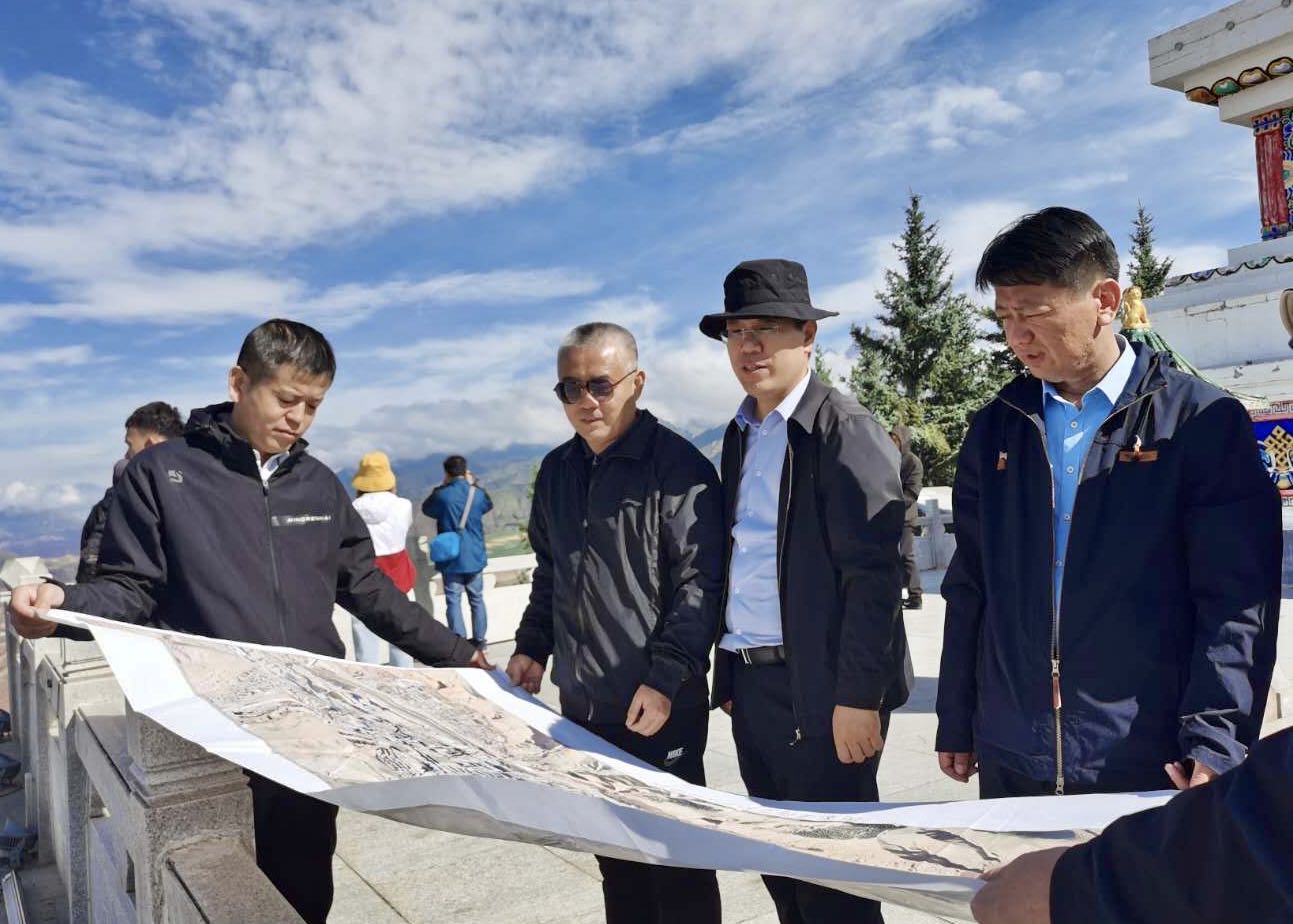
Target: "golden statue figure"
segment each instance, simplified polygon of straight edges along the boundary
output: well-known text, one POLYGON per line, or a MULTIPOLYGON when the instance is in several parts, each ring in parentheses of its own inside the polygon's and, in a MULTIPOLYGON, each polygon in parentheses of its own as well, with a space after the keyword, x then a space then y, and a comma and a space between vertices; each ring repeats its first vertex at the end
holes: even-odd
POLYGON ((1124 308, 1122 330, 1141 330, 1150 328, 1147 310, 1142 299, 1142 292, 1139 286, 1132 285, 1124 294, 1124 308))

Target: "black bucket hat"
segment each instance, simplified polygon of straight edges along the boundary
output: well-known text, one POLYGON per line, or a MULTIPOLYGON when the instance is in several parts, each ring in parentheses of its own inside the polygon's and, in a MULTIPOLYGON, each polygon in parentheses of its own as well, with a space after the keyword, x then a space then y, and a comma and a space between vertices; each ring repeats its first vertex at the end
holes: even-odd
POLYGON ((806 271, 801 263, 783 259, 762 259, 742 262, 731 271, 724 280, 724 312, 704 315, 699 324, 701 333, 718 340, 726 322, 735 319, 772 317, 799 320, 816 320, 836 316, 838 312, 815 308, 810 301, 806 271))

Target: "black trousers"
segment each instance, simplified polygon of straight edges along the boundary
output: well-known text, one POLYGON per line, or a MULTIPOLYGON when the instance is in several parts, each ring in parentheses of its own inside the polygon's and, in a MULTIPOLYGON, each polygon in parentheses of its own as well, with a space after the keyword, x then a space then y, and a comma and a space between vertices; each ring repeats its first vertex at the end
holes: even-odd
POLYGON ((333 899, 332 857, 336 846, 336 827, 337 807, 297 792, 256 774, 247 772, 248 782, 252 792, 257 865, 307 924, 325 924, 333 899))
MULTIPOLYGON (((597 856, 602 874, 606 924, 720 924, 721 906, 715 871, 648 864, 597 856)), ((630 731, 621 723, 579 723, 602 738, 638 758, 689 782, 705 785, 703 757, 708 735, 709 709, 702 705, 674 709, 665 725, 653 736, 645 737, 630 731)))
POLYGON ((923 592, 920 580, 920 572, 918 568, 914 551, 914 541, 916 524, 910 523, 904 523, 901 540, 900 550, 904 569, 904 582, 908 592, 908 599, 918 601, 922 599, 923 592))
MULTIPOLYGON (((741 775, 750 796, 780 800, 878 802, 877 773, 881 754, 861 764, 844 764, 838 760, 832 735, 809 737, 796 741, 796 722, 792 710, 788 667, 781 665, 754 667, 736 664, 733 679, 733 732, 741 775)), ((883 924, 879 902, 784 877, 764 876, 764 881, 776 907, 780 924, 883 924)), ((889 713, 881 713, 882 729, 887 736, 889 713)))
MULTIPOLYGON (((1055 780, 1037 781, 997 764, 980 762, 978 775, 981 799, 1055 795, 1055 780)), ((1140 773, 1104 774, 1099 782, 1093 783, 1065 782, 1065 795, 1077 795, 1099 793, 1145 792, 1173 788, 1171 781, 1164 770, 1160 770, 1140 773)))

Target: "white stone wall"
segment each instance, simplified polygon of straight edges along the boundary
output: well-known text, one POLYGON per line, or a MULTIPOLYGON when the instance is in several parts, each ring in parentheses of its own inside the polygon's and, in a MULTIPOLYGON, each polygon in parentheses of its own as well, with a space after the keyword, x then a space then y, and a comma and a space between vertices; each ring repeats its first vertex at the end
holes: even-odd
POLYGON ((1146 303, 1153 328, 1179 353, 1224 386, 1273 400, 1293 398, 1293 350, 1289 344, 1290 335, 1280 317, 1280 298, 1285 288, 1293 289, 1293 263, 1285 265, 1273 265, 1260 270, 1242 270, 1230 276, 1173 287, 1146 303))

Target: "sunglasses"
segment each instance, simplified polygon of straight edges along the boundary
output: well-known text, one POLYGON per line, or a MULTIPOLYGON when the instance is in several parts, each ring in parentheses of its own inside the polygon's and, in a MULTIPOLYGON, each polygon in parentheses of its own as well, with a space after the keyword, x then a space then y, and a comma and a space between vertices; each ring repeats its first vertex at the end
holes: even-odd
POLYGON ((572 405, 578 402, 586 390, 597 402, 603 402, 609 399, 617 386, 639 370, 633 369, 620 379, 612 382, 608 377, 604 376, 592 379, 585 382, 572 379, 563 379, 557 383, 553 390, 560 401, 565 404, 572 405))

